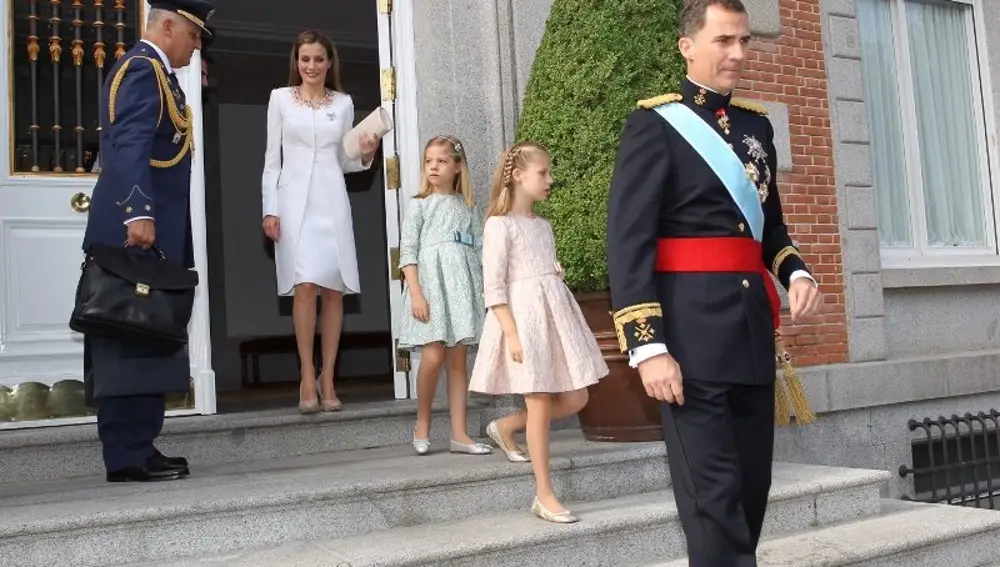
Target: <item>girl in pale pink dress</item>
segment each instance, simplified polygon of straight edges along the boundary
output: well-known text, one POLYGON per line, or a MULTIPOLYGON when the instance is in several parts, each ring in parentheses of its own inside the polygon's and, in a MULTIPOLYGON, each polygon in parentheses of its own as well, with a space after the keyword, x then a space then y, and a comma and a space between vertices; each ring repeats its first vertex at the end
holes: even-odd
POLYGON ((470 391, 494 395, 523 394, 527 410, 490 422, 486 431, 511 462, 532 462, 536 483, 536 495, 531 508, 533 514, 550 522, 569 523, 578 521, 557 499, 551 482, 549 437, 550 421, 577 413, 587 404, 587 388, 610 372, 573 296, 562 280, 563 272, 556 258, 554 238, 549 222, 533 213, 534 204, 547 198, 552 184, 550 156, 545 148, 526 141, 505 151, 494 175, 490 206, 483 236, 483 276, 487 314, 470 383, 470 391), (530 459, 515 441, 514 434, 525 429, 530 459))

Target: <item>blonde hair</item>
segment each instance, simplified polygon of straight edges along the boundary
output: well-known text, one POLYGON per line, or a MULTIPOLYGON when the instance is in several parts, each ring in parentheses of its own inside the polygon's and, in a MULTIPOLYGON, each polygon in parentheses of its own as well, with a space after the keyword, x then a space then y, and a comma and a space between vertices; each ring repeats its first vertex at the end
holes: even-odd
POLYGON ((490 200, 487 216, 502 216, 510 212, 513 202, 513 171, 518 170, 524 170, 542 154, 547 159, 551 159, 549 152, 542 144, 525 140, 510 147, 502 154, 495 170, 491 187, 490 200))
MULTIPOLYGON (((426 161, 427 151, 434 146, 446 146, 450 148, 452 155, 461 168, 455 179, 453 188, 455 192, 461 194, 469 207, 473 207, 475 203, 474 196, 471 186, 471 177, 464 148, 460 140, 453 136, 448 135, 436 136, 428 141, 423 152, 423 160, 426 161)), ((426 170, 422 168, 420 190, 413 198, 425 198, 434 193, 434 187, 427 178, 426 170)))

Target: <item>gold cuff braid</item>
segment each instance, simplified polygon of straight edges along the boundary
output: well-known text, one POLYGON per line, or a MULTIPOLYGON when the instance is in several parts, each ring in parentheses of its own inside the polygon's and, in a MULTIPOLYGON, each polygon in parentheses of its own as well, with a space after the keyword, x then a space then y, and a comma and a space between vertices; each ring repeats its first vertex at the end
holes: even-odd
POLYGON ((638 339, 644 342, 652 339, 653 335, 652 329, 647 325, 643 324, 646 319, 654 317, 658 317, 662 318, 662 309, 659 303, 652 302, 630 306, 613 313, 615 329, 619 342, 620 349, 623 353, 627 351, 627 338, 625 330, 625 326, 631 323, 639 322, 641 328, 636 330, 643 335, 638 339))
POLYGON ((788 257, 793 256, 801 257, 799 252, 794 246, 786 246, 777 253, 771 265, 771 272, 777 277, 778 277, 780 266, 788 257))
POLYGON ((115 120, 115 104, 117 96, 128 67, 133 60, 140 58, 149 61, 156 75, 159 85, 160 107, 157 128, 162 120, 164 106, 166 105, 170 119, 177 132, 184 135, 182 144, 177 155, 168 161, 151 159, 150 166, 157 168, 168 168, 178 164, 193 147, 193 117, 190 107, 186 105, 184 114, 182 117, 165 71, 161 62, 151 57, 136 56, 124 61, 112 81, 108 100, 109 123, 113 124, 115 120))

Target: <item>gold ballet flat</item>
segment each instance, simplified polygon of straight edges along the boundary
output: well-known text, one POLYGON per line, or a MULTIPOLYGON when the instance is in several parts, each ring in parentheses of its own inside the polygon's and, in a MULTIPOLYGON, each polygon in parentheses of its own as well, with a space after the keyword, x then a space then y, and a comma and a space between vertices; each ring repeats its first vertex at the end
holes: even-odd
POLYGON ((548 522, 565 524, 578 522, 580 520, 568 510, 558 513, 554 513, 550 511, 540 502, 536 495, 531 508, 531 513, 537 517, 548 522))

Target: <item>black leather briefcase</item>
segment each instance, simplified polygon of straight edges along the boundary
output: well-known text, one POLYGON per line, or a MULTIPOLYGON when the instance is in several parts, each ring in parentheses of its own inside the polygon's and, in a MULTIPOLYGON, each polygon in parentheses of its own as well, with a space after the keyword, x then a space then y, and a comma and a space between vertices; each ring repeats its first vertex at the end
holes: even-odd
POLYGON ((195 292, 199 280, 197 272, 166 260, 164 255, 154 247, 150 250, 94 244, 86 253, 76 294, 75 305, 69 325, 73 331, 110 338, 125 342, 166 348, 184 346, 188 340, 188 324, 192 314, 195 292))

